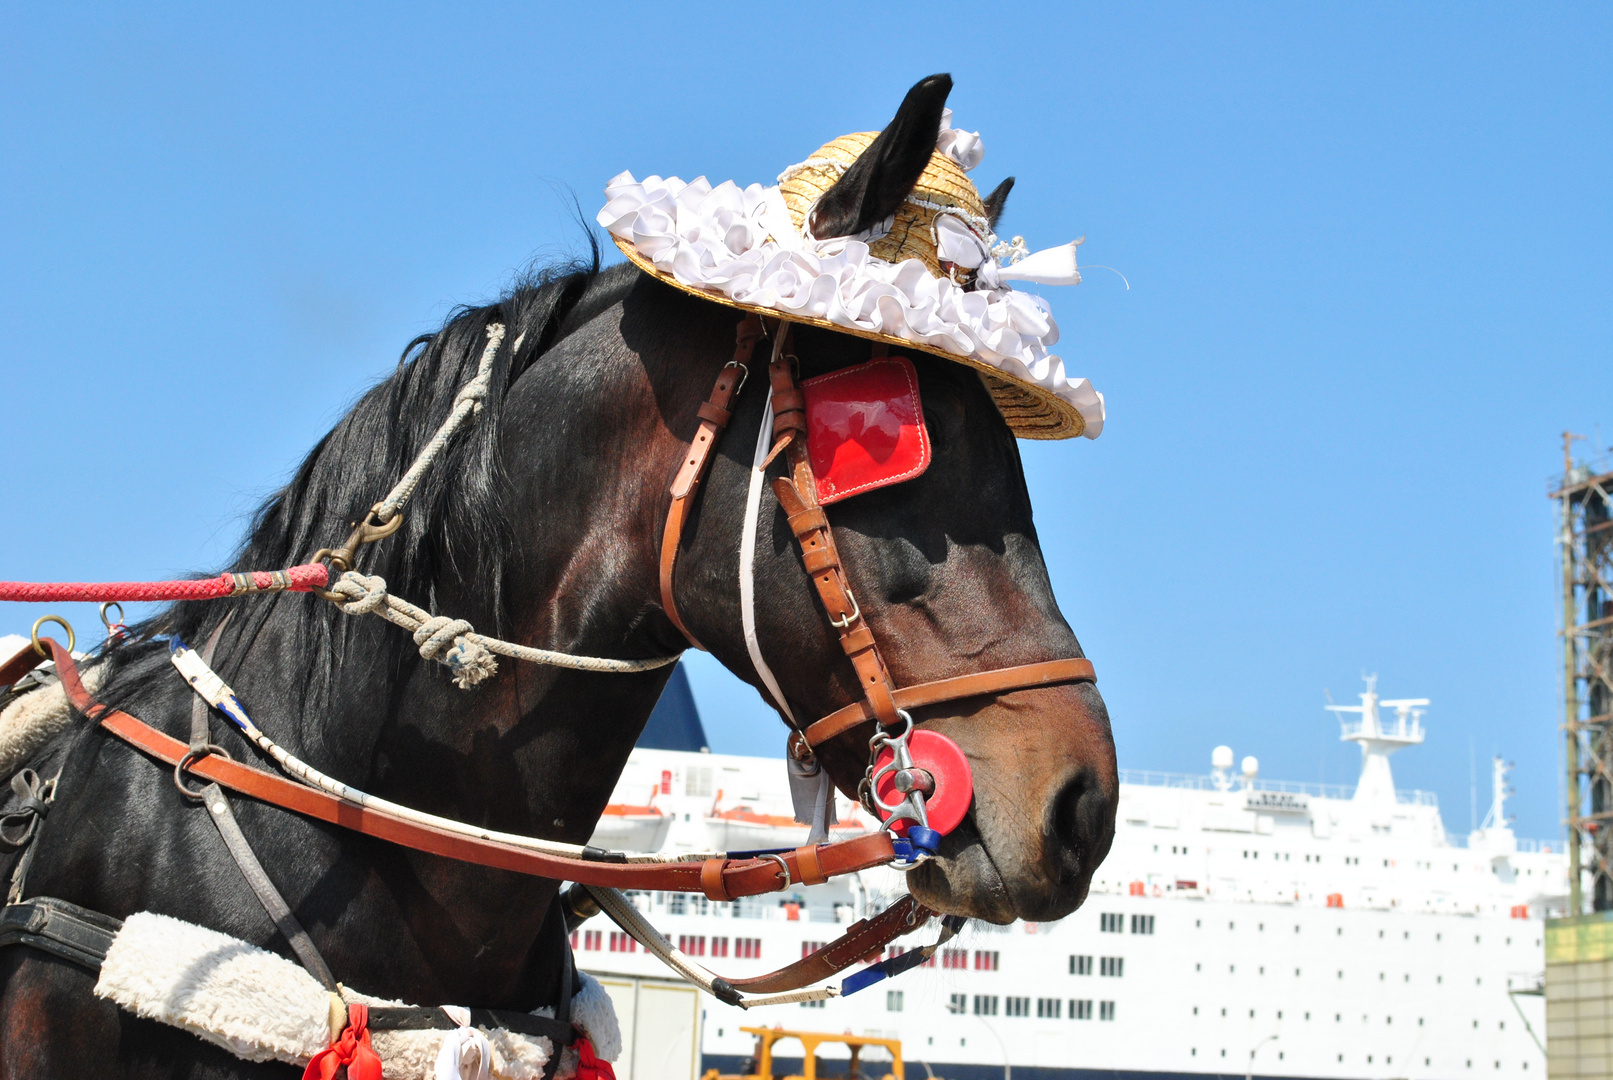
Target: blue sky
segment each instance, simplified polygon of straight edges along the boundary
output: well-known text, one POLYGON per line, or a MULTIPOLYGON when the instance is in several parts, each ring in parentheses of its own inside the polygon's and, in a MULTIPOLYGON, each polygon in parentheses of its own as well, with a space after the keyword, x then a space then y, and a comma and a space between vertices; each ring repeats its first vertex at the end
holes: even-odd
MULTIPOLYGON (((1450 828, 1468 828, 1470 759, 1514 759, 1518 830, 1555 836, 1562 793, 1552 508, 1545 495, 1565 427, 1613 442, 1610 357, 1613 9, 1589 5, 930 5, 700 6, 287 6, 267 8, 6 6, 0 10, 0 363, 8 399, 0 434, 12 479, 0 518, 0 579, 134 579, 219 567, 252 511, 363 388, 392 368, 402 344, 460 303, 489 299, 522 267, 581 248, 570 192, 591 216, 616 171, 765 182, 834 135, 879 126, 918 77, 951 71, 957 125, 983 132, 982 186, 1018 176, 1003 228, 1043 247, 1085 234, 1084 260, 1121 269, 1048 294, 1062 326, 1065 363, 1107 394, 1110 421, 1097 442, 1022 443, 1042 541, 1062 607, 1098 667, 1124 767, 1203 772, 1215 743, 1260 756, 1266 777, 1352 782, 1357 762, 1322 703, 1353 700, 1363 671, 1378 671, 1386 696, 1430 696, 1428 744, 1396 759, 1398 784, 1437 791, 1450 828)), ((710 660, 694 661, 693 682, 717 750, 778 753, 779 722, 710 660)), ((0 629, 24 629, 43 609, 11 607, 0 629)), ((89 607, 65 610, 82 628, 96 625, 89 607)))

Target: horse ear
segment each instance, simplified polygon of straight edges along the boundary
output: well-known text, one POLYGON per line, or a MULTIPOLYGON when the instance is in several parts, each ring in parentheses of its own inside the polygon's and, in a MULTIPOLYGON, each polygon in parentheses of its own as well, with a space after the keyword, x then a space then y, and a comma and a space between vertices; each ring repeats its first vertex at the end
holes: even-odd
POLYGON ((994 230, 1003 211, 1007 198, 1015 183, 1015 177, 1008 177, 997 186, 984 200, 984 206, 988 222, 994 230))
POLYGON ((829 191, 820 197, 808 220, 811 233, 818 240, 858 234, 891 216, 913 189, 934 152, 945 102, 953 84, 949 74, 937 74, 926 78, 910 89, 892 121, 886 126, 829 191))

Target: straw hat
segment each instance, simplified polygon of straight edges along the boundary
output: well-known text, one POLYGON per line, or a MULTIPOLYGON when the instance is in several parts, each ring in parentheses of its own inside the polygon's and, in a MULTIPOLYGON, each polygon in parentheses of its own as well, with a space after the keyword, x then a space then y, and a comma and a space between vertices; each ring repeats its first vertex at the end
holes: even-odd
POLYGON ((774 187, 650 177, 640 182, 624 172, 606 186, 607 202, 597 219, 628 258, 647 273, 679 289, 739 309, 820 326, 960 361, 977 369, 1010 428, 1019 438, 1054 439, 1099 435, 1104 419, 1103 397, 1083 378, 1070 378, 1050 348, 1059 336, 1046 302, 1008 287, 1011 280, 1068 285, 1080 282, 1073 243, 1030 255, 1020 238, 999 244, 982 198, 967 173, 982 157, 978 134, 953 130, 946 110, 931 156, 914 187, 889 218, 858 236, 816 238, 808 223, 813 209, 875 140, 876 131, 838 137, 780 175, 774 187))

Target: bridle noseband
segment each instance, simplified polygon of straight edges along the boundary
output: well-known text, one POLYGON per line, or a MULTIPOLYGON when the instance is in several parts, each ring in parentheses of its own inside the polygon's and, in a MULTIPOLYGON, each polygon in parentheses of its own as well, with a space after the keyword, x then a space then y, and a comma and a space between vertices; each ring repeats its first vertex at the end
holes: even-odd
MULTIPOLYGON (((1085 658, 1067 658, 994 669, 897 688, 874 635, 850 587, 825 510, 817 501, 817 486, 807 446, 807 422, 803 395, 798 386, 786 342, 794 327, 782 319, 772 331, 776 347, 768 370, 773 416, 771 461, 782 452, 789 468, 772 483, 822 607, 856 673, 861 698, 804 727, 785 716, 792 729, 792 751, 806 756, 828 741, 873 721, 887 734, 903 727, 905 710, 967 698, 1075 682, 1095 682, 1094 666, 1085 658)), ((696 647, 701 647, 677 611, 674 588, 676 561, 690 508, 722 432, 732 417, 731 406, 748 372, 756 345, 768 332, 760 316, 751 312, 738 325, 733 359, 723 368, 707 401, 699 407, 700 424, 671 487, 672 501, 663 533, 659 568, 662 604, 669 618, 696 647)), ((875 343, 875 355, 884 355, 885 345, 875 343)))

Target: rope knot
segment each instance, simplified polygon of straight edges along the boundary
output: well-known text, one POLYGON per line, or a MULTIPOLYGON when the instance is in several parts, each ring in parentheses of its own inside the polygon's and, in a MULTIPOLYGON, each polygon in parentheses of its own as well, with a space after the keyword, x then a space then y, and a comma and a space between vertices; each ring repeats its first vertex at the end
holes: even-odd
POLYGON ((351 614, 365 614, 387 610, 388 596, 385 580, 379 575, 367 576, 354 571, 346 571, 331 589, 346 599, 338 603, 342 611, 351 614))
POLYGON ((423 658, 444 663, 452 669, 455 683, 462 689, 468 689, 494 674, 497 669, 496 659, 487 648, 465 636, 474 632, 469 621, 439 615, 426 618, 414 631, 412 636, 423 658))
POLYGON ((452 406, 456 409, 461 403, 470 402, 475 413, 480 413, 488 393, 489 379, 484 375, 472 380, 457 393, 452 406))

